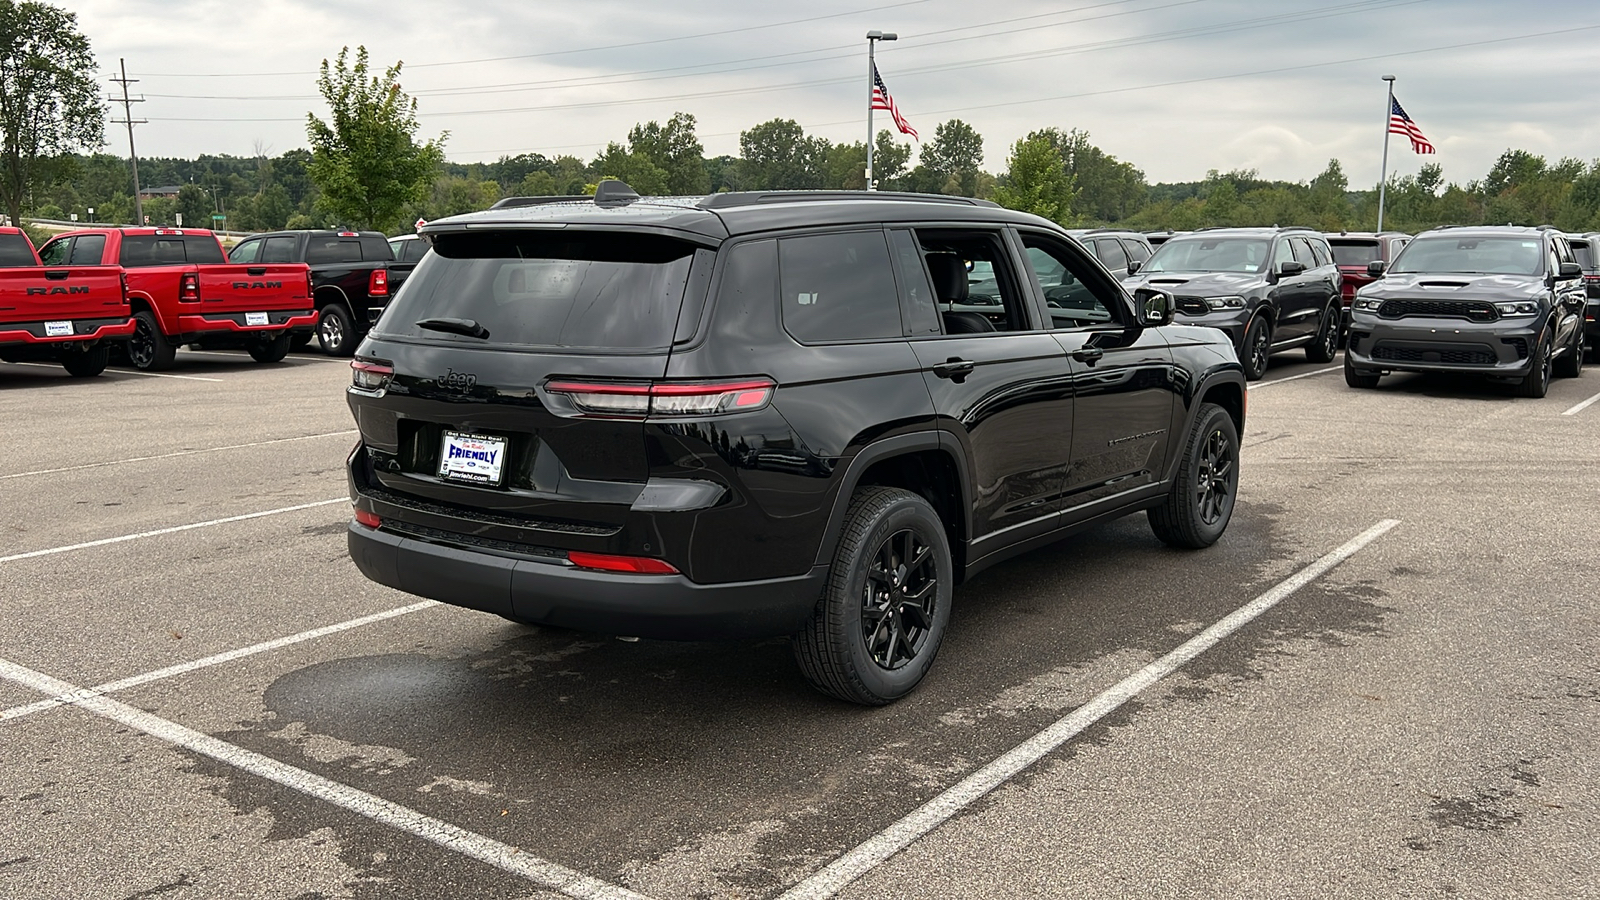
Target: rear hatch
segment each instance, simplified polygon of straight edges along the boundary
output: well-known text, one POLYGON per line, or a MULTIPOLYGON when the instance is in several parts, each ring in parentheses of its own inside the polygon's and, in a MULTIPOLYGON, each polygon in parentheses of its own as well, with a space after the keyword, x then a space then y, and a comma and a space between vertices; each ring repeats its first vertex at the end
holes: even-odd
POLYGON ((1382 259, 1380 244, 1377 239, 1353 238, 1330 238, 1329 241, 1336 264, 1343 278, 1342 297, 1347 306, 1358 288, 1374 280, 1367 268, 1369 262, 1382 259))
MULTIPOLYGON (((105 320, 126 320, 130 313, 122 290, 122 273, 117 267, 95 266, 64 266, 58 267, 0 268, 0 322, 57 323, 70 320, 77 323, 76 331, 92 333, 91 323, 105 324, 105 320)), ((64 326, 57 324, 53 330, 61 332, 47 336, 65 336, 64 326)), ((46 336, 44 327, 28 329, 41 337, 46 336)))
POLYGON ((1576 260, 1582 268, 1588 297, 1592 300, 1600 297, 1600 254, 1597 253, 1592 241, 1586 238, 1571 238, 1570 244, 1576 260))
POLYGON ((314 305, 309 295, 308 266, 299 263, 237 264, 201 265, 197 267, 202 315, 215 318, 219 313, 241 317, 239 325, 265 324, 265 322, 247 320, 248 313, 311 309, 314 305))
POLYGON ((569 230, 444 232, 376 325, 354 363, 359 384, 348 393, 367 455, 351 468, 357 490, 376 502, 386 528, 431 540, 468 544, 483 549, 652 553, 650 536, 623 534, 630 508, 648 481, 653 451, 642 415, 624 418, 636 403, 649 403, 650 384, 664 376, 680 315, 697 320, 714 254, 687 241, 647 234, 569 230), (365 391, 359 385, 362 376, 378 379, 365 391))

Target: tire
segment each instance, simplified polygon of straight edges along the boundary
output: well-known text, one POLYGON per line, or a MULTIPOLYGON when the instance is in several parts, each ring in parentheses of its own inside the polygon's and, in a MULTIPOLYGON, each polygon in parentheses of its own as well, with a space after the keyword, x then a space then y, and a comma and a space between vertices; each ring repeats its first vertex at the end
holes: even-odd
POLYGON ((1161 541, 1174 548, 1199 549, 1213 545, 1226 530, 1236 501, 1239 478, 1240 443, 1236 426, 1227 411, 1215 404, 1203 404, 1188 438, 1178 474, 1165 502, 1146 511, 1152 530, 1161 541))
POLYGON ((1346 382, 1349 387, 1361 389, 1373 389, 1378 386, 1381 375, 1376 372, 1369 372, 1355 368, 1350 354, 1347 349, 1344 361, 1344 373, 1346 382))
POLYGON ((314 336, 314 332, 310 331, 295 331, 290 336, 290 352, 297 352, 305 349, 311 342, 314 336))
POLYGON ((269 341, 251 344, 247 349, 251 357, 259 363, 277 363, 284 359, 290 350, 291 342, 290 334, 285 333, 269 341))
POLYGON ((888 704, 913 690, 931 667, 949 622, 954 569, 943 523, 929 503, 917 494, 897 488, 867 487, 853 496, 827 584, 809 623, 791 640, 795 658, 806 679, 819 691, 849 702, 874 706, 888 704))
POLYGON ((1258 315, 1253 317, 1247 329, 1240 352, 1240 358, 1247 380, 1256 381, 1263 377, 1267 369, 1271 343, 1271 328, 1263 316, 1258 315))
POLYGON ((332 303, 321 310, 317 331, 319 343, 324 353, 334 357, 352 357, 357 343, 352 314, 343 303, 332 303))
POLYGON ((1341 322, 1341 309, 1338 303, 1334 303, 1325 310, 1323 323, 1312 343, 1305 348, 1307 361, 1314 363, 1324 363, 1331 362, 1337 354, 1340 342, 1341 322))
POLYGON ((141 310, 135 313, 136 331, 126 343, 126 352, 132 366, 143 371, 157 371, 171 368, 175 359, 177 348, 162 332, 158 322, 153 313, 147 310, 141 310))
POLYGON ((110 349, 109 345, 102 344, 83 352, 64 352, 61 357, 61 363, 69 375, 78 378, 94 377, 102 373, 109 363, 110 349))
POLYGON ((1574 327, 1574 335, 1571 346, 1566 354, 1554 363, 1554 374, 1559 377, 1568 378, 1576 378, 1581 376, 1584 360, 1585 352, 1583 329, 1583 324, 1580 320, 1574 327))
POLYGON ((1529 372, 1518 385, 1517 393, 1521 396, 1533 399, 1540 399, 1546 396, 1553 372, 1552 351, 1552 336, 1548 331, 1539 339, 1529 372))

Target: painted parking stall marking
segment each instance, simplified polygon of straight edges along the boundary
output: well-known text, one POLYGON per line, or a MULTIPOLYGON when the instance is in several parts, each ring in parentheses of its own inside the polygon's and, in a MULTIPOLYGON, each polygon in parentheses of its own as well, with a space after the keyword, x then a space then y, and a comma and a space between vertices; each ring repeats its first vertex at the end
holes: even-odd
POLYGON ((1247 389, 1251 390, 1329 373, 1343 370, 1341 366, 1335 366, 1268 381, 1260 381, 1247 384, 1247 389))
POLYGON ((1561 416, 1574 416, 1591 406, 1600 401, 1600 394, 1596 394, 1564 411, 1561 416))
POLYGON ((146 538, 187 531, 320 507, 338 503, 349 503, 348 498, 343 497, 194 523, 75 544, 27 552, 0 557, 0 564, 120 543, 146 538))
POLYGON ((820 900, 831 896, 927 834, 976 801, 1050 753, 1152 685, 1195 658, 1400 524, 1398 520, 1386 519, 1302 569, 1172 651, 1107 690, 861 844, 783 894, 781 900, 820 900))
POLYGON ((217 447, 190 449, 155 455, 84 464, 57 468, 0 475, 1 480, 62 473, 102 467, 117 466, 132 463, 272 445, 328 437, 353 436, 357 434, 355 429, 341 431, 267 440, 217 447))

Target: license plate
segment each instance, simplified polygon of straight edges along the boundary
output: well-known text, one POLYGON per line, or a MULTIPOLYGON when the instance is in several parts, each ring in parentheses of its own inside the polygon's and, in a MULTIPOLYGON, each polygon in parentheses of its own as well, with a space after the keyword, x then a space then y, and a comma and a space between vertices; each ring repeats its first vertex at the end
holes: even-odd
POLYGON ((507 444, 504 438, 445 431, 438 475, 445 479, 477 484, 497 486, 501 483, 507 444))
POLYGON ((259 313, 245 313, 246 326, 265 326, 269 324, 268 313, 261 312, 259 313))
POLYGON ((65 336, 70 336, 74 334, 74 326, 72 321, 48 321, 44 323, 46 336, 52 337, 65 336))

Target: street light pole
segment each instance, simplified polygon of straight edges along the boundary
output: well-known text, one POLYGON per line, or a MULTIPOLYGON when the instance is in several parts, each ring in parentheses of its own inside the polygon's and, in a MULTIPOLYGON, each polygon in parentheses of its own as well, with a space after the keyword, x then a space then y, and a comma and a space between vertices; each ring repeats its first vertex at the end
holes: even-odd
POLYGON ((1396 79, 1394 75, 1385 75, 1381 78, 1386 82, 1388 87, 1384 118, 1384 137, 1380 181, 1380 192, 1377 221, 1377 232, 1382 233, 1386 193, 1387 169, 1387 160, 1393 105, 1393 84, 1396 79))
POLYGON ((874 192, 873 161, 875 136, 873 128, 873 115, 877 76, 875 66, 875 46, 878 41, 897 41, 897 33, 887 33, 877 30, 871 30, 866 35, 869 45, 868 73, 867 136, 866 148, 865 189, 874 192))

